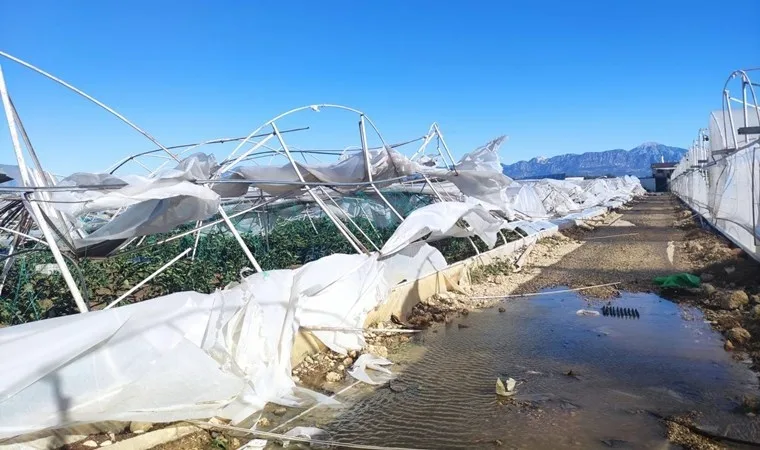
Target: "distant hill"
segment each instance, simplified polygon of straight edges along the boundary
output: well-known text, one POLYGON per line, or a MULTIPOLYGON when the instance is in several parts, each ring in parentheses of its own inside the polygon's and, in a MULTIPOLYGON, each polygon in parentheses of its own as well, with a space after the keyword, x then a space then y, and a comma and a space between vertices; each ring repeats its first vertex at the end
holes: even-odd
POLYGON ((629 175, 644 177, 652 175, 650 165, 655 162, 660 162, 662 158, 667 162, 680 160, 687 151, 686 149, 649 142, 629 150, 619 149, 579 154, 565 154, 549 158, 539 157, 526 161, 521 161, 507 165, 502 164, 504 174, 515 179, 561 174, 568 176, 597 176, 612 175, 616 176, 629 175))

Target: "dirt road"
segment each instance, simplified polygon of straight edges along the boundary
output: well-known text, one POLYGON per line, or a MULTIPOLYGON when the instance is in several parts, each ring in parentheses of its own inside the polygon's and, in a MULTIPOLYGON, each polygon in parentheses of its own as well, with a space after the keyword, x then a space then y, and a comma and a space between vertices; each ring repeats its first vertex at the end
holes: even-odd
MULTIPOLYGON (((617 282, 621 282, 619 289, 629 291, 652 291, 655 287, 652 282, 654 277, 690 270, 691 266, 682 253, 674 250, 686 238, 686 232, 673 226, 677 214, 678 200, 669 195, 656 195, 643 198, 635 201, 622 211, 622 217, 609 226, 602 226, 593 231, 572 230, 567 234, 580 240, 584 243, 556 263, 546 266, 537 263, 542 273, 520 287, 516 292, 532 292, 547 287, 558 285, 577 287, 617 282), (669 246, 672 250, 669 259, 669 246)), ((598 295, 599 291, 591 294, 598 295)))

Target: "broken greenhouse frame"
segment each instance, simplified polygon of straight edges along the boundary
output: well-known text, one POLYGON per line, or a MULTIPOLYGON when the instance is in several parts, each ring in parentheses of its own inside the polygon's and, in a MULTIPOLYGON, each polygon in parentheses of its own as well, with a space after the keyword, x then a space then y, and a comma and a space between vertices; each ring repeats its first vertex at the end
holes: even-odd
POLYGON ((289 375, 295 335, 306 329, 329 349, 342 353, 364 347, 362 330, 369 313, 384 303, 393 287, 437 272, 453 262, 519 238, 526 239, 621 205, 643 191, 635 177, 558 182, 514 181, 501 173, 498 151, 503 136, 455 161, 437 123, 422 137, 389 145, 366 113, 343 105, 308 105, 280 114, 241 138, 211 139, 197 144, 166 146, 110 107, 33 65, 1 52, 4 57, 46 77, 103 108, 159 148, 125 157, 101 173, 78 173, 58 179, 47 172, 11 100, 10 83, 0 75, 0 90, 18 169, 6 176, 17 184, 0 183, 3 200, 0 222, 7 246, 3 274, 3 300, 8 326, 0 330, 0 349, 6 357, 0 364, 0 438, 81 422, 112 420, 168 421, 219 416, 240 423, 271 401, 288 406, 327 400, 297 386, 289 375), (313 129, 307 120, 329 111, 350 119, 354 145, 331 151, 292 143, 313 129), (235 143, 235 148, 219 161, 206 147, 235 143), (421 142, 409 159, 402 151, 421 142), (124 174, 130 168, 138 167, 141 175, 124 174), (66 411, 60 411, 61 398, 66 398, 66 411), (426 150, 435 141, 436 154, 426 150))

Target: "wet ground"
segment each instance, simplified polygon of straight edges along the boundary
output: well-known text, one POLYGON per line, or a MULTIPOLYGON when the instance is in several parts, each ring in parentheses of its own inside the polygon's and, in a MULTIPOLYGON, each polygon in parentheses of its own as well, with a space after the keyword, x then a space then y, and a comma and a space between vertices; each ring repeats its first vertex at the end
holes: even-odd
POLYGON ((504 314, 494 309, 471 314, 461 320, 426 332, 397 357, 403 363, 394 389, 384 388, 356 401, 336 418, 319 424, 331 432, 333 439, 344 442, 416 448, 600 448, 668 448, 663 424, 651 413, 667 416, 697 411, 696 421, 702 429, 750 440, 760 440, 758 421, 737 411, 742 395, 757 390, 756 376, 744 364, 734 361, 723 349, 721 336, 705 324, 698 310, 681 307, 651 294, 626 294, 612 302, 617 306, 637 309, 641 318, 593 317, 576 315, 577 309, 600 309, 605 302, 589 303, 577 294, 568 293, 512 301, 504 305, 504 314), (495 394, 496 377, 517 379, 516 396, 505 401, 495 394))
MULTIPOLYGON (((413 448, 677 448, 666 438, 668 431, 661 417, 689 415, 698 428, 713 434, 760 442, 760 420, 739 410, 743 395, 757 395, 757 375, 734 353, 724 351, 724 337, 710 326, 699 310, 657 297, 652 278, 695 269, 694 256, 681 250, 690 237, 685 229, 673 226, 678 214, 684 214, 674 196, 662 195, 636 200, 616 223, 589 231, 570 230, 569 235, 583 242, 557 261, 535 253, 524 271, 533 274, 515 290, 520 293, 620 282, 620 296, 615 288, 594 289, 586 294, 610 299, 589 301, 573 292, 513 300, 502 305, 506 311, 484 310, 427 331, 393 357, 399 377, 394 386, 375 390, 360 386, 338 397, 348 406, 338 412, 310 414, 297 424, 321 427, 330 431, 332 439, 344 442, 413 448), (639 318, 577 316, 577 309, 600 310, 607 301, 618 307, 638 309, 639 318), (506 401, 495 396, 496 377, 517 379, 516 395, 506 401)), ((708 442, 698 442, 689 448, 719 448, 708 442)))

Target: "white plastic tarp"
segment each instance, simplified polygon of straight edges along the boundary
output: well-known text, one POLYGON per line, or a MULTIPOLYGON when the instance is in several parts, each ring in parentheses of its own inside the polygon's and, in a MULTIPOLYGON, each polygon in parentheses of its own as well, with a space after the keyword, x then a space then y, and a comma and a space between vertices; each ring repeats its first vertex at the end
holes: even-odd
POLYGON ((127 185, 121 188, 110 190, 84 190, 56 191, 49 194, 51 207, 73 217, 100 211, 126 209, 103 226, 82 238, 78 236, 73 240, 75 246, 79 248, 109 240, 123 239, 169 231, 177 226, 191 221, 205 219, 216 213, 220 204, 220 196, 207 186, 195 184, 194 180, 208 179, 216 163, 212 155, 199 153, 185 158, 173 169, 167 170, 150 177, 132 175, 122 176, 92 173, 76 173, 62 180, 58 186, 127 185))
POLYGON ((670 180, 671 190, 712 225, 719 230, 756 260, 760 261, 760 241, 757 233, 760 214, 760 145, 756 145, 720 159, 716 162, 697 169, 690 168, 691 164, 685 159, 678 165, 670 180))
MULTIPOLYGON (((291 378, 290 356, 296 330, 301 326, 362 327, 367 313, 387 296, 383 272, 375 258, 364 255, 332 255, 294 270, 270 271, 249 276, 238 285, 209 295, 190 292, 177 293, 114 309, 39 321, 0 330, 0 374, 0 438, 73 423, 112 420, 166 421, 217 416, 239 421, 259 410, 269 401, 287 405, 301 405, 309 392, 296 388, 291 378)), ((318 332, 318 336, 331 348, 358 349, 364 345, 362 333, 318 332)))
POLYGON ((401 224, 382 248, 380 253, 387 256, 400 251, 411 243, 424 238, 429 242, 449 237, 460 237, 479 236, 490 248, 494 246, 498 237, 498 232, 506 222, 502 219, 495 217, 481 206, 458 202, 440 202, 415 210, 401 224), (466 228, 461 220, 466 221, 466 228))
POLYGON ((415 243, 380 262, 377 256, 332 254, 297 269, 269 271, 244 278, 240 283, 212 294, 182 292, 112 309, 56 318, 0 329, 0 412, 0 438, 81 422, 112 420, 161 422, 217 416, 238 422, 263 408, 268 401, 295 407, 309 401, 328 402, 323 396, 296 387, 291 378, 290 354, 298 327, 342 329, 346 330, 313 330, 313 334, 334 351, 358 350, 364 346, 362 329, 368 313, 386 299, 391 286, 446 266, 442 254, 425 243, 415 243))
MULTIPOLYGON (((305 182, 340 183, 359 183, 369 181, 366 169, 365 157, 363 152, 357 152, 333 164, 309 164, 294 162, 305 182)), ((280 195, 299 190, 304 186, 297 184, 301 181, 292 164, 288 164, 279 167, 269 166, 243 166, 233 168, 230 174, 231 178, 252 181, 278 181, 284 184, 263 184, 257 183, 257 187, 268 194, 280 195)), ((420 166, 391 148, 384 149, 370 151, 370 164, 374 181, 378 181, 419 173, 420 166)), ((343 190, 357 190, 354 185, 343 190)), ((244 186, 241 182, 235 186, 244 186)), ((242 191, 237 194, 241 195, 246 191, 242 191)))

